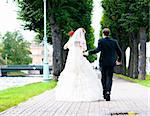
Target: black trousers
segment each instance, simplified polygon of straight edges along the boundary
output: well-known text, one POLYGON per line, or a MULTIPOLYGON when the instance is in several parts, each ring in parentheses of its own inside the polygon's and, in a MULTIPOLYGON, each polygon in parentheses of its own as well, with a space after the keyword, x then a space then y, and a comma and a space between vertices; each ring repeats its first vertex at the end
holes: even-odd
POLYGON ((101 80, 103 89, 103 92, 108 92, 106 91, 110 92, 112 87, 112 83, 113 73, 114 66, 102 66, 101 68, 102 76, 101 80))

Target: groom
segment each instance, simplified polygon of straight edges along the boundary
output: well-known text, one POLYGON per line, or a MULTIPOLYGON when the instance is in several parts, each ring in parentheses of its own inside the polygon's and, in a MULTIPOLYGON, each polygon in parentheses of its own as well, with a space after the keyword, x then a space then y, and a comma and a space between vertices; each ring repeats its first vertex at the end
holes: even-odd
POLYGON ((121 63, 121 50, 117 41, 118 40, 111 39, 109 36, 110 30, 108 28, 104 28, 103 31, 104 38, 100 39, 99 39, 98 43, 98 47, 96 49, 88 51, 89 52, 84 52, 84 55, 88 55, 89 53, 89 55, 97 53, 101 51, 101 53, 99 61, 99 65, 101 69, 102 74, 101 83, 102 81, 103 92, 103 96, 105 100, 106 98, 106 101, 110 101, 110 96, 112 84, 113 70, 114 66, 116 65, 120 65, 121 63))

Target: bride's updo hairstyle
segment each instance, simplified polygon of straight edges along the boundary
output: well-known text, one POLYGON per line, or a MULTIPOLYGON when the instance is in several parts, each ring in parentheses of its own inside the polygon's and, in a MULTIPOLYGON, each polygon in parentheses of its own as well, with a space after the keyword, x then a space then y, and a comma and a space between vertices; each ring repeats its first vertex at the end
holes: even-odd
POLYGON ((85 34, 86 32, 84 28, 80 28, 82 29, 85 34))

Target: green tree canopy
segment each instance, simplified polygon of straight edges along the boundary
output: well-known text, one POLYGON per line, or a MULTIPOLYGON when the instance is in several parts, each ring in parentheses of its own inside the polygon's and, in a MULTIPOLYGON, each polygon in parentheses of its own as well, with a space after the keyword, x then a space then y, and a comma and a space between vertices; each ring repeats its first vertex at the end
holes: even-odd
POLYGON ((27 64, 31 63, 32 59, 30 57, 29 45, 30 45, 27 41, 23 40, 23 36, 18 32, 17 31, 15 32, 6 32, 6 33, 3 37, 3 47, 4 45, 3 49, 2 56, 5 60, 7 57, 7 64, 12 64, 16 65, 21 64, 27 64))
MULTIPOLYGON (((86 36, 88 49, 90 49, 94 48, 94 41, 93 30, 91 27, 91 14, 93 1, 91 0, 47 0, 47 32, 48 42, 49 42, 53 44, 53 75, 59 76, 60 72, 62 71, 64 64, 66 58, 64 54, 63 46, 68 39, 68 32, 72 30, 76 30, 77 28, 81 27, 85 28, 86 32, 86 36)), ((43 37, 43 11, 44 13, 43 6, 43 0, 19 0, 18 4, 20 8, 19 14, 19 18, 25 22, 24 24, 24 28, 26 29, 33 30, 38 33, 40 34, 38 36, 42 41, 43 37)), ((89 56, 90 61, 94 61, 96 57, 89 56)))
MULTIPOLYGON (((51 27, 50 16, 54 15, 54 19, 58 24, 60 28, 60 32, 62 33, 63 37, 64 38, 68 38, 68 32, 72 30, 76 30, 77 28, 81 27, 85 28, 87 32, 86 37, 88 38, 87 41, 89 40, 89 41, 94 39, 93 33, 90 23, 91 25, 91 18, 92 4, 93 4, 92 0, 51 0, 47 0, 47 29, 48 41, 52 43, 51 27)), ((43 37, 43 21, 44 23, 43 18, 44 14, 43 13, 44 9, 43 8, 43 1, 41 0, 20 0, 19 4, 18 5, 20 9, 18 18, 24 21, 24 29, 33 30, 38 33, 39 33, 39 37, 42 41, 43 37)), ((89 45, 90 47, 93 45, 89 45)))
MULTIPOLYGON (((121 33, 121 36, 128 35, 128 33, 137 32, 139 31, 140 27, 146 27, 148 30, 149 20, 149 0, 128 0, 130 1, 122 0, 103 0, 102 2, 102 6, 104 9, 104 13, 102 21, 101 20, 102 27, 106 26, 110 27, 114 32, 114 30, 118 30, 118 32, 115 31, 117 35, 118 34, 121 33)), ((122 37, 121 42, 123 39, 122 37)))
MULTIPOLYGON (((124 51, 129 45, 130 49, 130 64, 129 69, 128 71, 132 72, 132 73, 128 75, 135 78, 137 78, 138 70, 138 48, 139 40, 143 39, 140 43, 142 45, 142 48, 144 52, 145 50, 145 43, 141 43, 147 39, 146 36, 138 36, 140 35, 144 35, 144 31, 145 33, 146 31, 148 36, 149 14, 149 0, 127 0, 129 1, 123 0, 103 0, 102 2, 102 6, 104 9, 104 13, 102 21, 101 20, 102 27, 108 27, 111 29, 112 35, 114 38, 118 39, 120 44, 124 51), (139 31, 143 30, 142 31, 142 32, 139 31)), ((144 58, 142 59, 145 60, 144 55, 145 56, 145 51, 143 55, 143 56, 139 56, 144 58)))

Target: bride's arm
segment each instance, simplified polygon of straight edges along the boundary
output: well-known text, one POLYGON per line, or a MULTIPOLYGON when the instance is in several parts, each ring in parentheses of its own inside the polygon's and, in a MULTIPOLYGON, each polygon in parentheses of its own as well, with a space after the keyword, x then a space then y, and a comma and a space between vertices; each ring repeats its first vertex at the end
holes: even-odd
POLYGON ((79 43, 78 45, 83 52, 87 50, 86 49, 84 46, 86 46, 82 43, 79 43))
POLYGON ((74 42, 75 46, 80 47, 80 48, 82 51, 86 51, 87 49, 86 43, 84 42, 78 41, 76 41, 74 42))
POLYGON ((86 43, 82 43, 82 47, 83 51, 86 51, 87 50, 87 46, 86 43))
POLYGON ((87 49, 86 41, 85 40, 81 42, 80 41, 80 46, 82 49, 82 51, 86 51, 87 49))
POLYGON ((71 37, 66 44, 65 44, 63 48, 65 49, 69 48, 71 39, 71 37))
POLYGON ((68 45, 68 41, 64 46, 63 48, 65 49, 69 48, 68 47, 67 43, 68 45))

